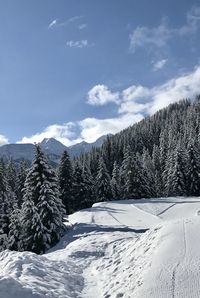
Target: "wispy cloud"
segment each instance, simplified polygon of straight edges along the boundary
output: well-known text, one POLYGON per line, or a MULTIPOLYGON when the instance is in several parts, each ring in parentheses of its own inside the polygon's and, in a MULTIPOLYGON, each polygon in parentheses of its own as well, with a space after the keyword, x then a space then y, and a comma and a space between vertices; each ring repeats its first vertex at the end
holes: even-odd
POLYGON ((196 33, 199 28, 200 24, 200 6, 193 6, 187 13, 186 17, 187 21, 185 25, 178 29, 178 34, 183 35, 193 34, 196 33))
POLYGON ((86 28, 87 26, 87 24, 81 24, 77 27, 81 30, 82 30, 86 28))
POLYGON ((61 27, 69 25, 71 23, 73 23, 83 18, 85 16, 79 15, 81 16, 74 16, 64 21, 59 21, 58 19, 54 19, 53 22, 52 20, 48 26, 48 28, 57 27, 61 27))
POLYGON ((111 92, 108 88, 107 86, 98 84, 100 85, 98 85, 94 86, 88 93, 88 101, 87 99, 88 104, 93 105, 104 105, 110 102, 113 102, 118 103, 119 99, 119 93, 117 92, 111 92))
POLYGON ((7 140, 7 136, 6 138, 5 136, 0 134, 0 146, 4 145, 9 143, 8 138, 7 140))
POLYGON ((93 43, 89 43, 88 40, 80 40, 76 41, 70 40, 66 42, 66 46, 72 48, 82 48, 94 46, 94 44, 93 43))
POLYGON ((50 23, 48 27, 49 28, 50 28, 57 25, 57 20, 55 19, 51 22, 50 23))
POLYGON ((156 62, 153 63, 153 70, 156 71, 160 70, 161 69, 165 66, 168 60, 167 59, 163 59, 161 60, 160 60, 156 62))
POLYGON ((162 48, 166 46, 171 39, 177 36, 182 37, 180 36, 195 34, 200 26, 200 6, 194 6, 186 13, 186 22, 180 27, 174 28, 169 26, 167 18, 163 18, 159 26, 150 28, 151 27, 142 26, 136 27, 130 35, 130 49, 133 53, 139 48, 143 48, 147 50, 154 48, 162 48))
POLYGON ((151 28, 145 27, 138 27, 134 30, 130 36, 130 48, 132 52, 134 52, 140 47, 148 48, 148 46, 154 46, 160 48, 167 45, 168 40, 172 38, 172 33, 171 29, 169 29, 165 19, 163 19, 161 23, 158 27, 151 28))

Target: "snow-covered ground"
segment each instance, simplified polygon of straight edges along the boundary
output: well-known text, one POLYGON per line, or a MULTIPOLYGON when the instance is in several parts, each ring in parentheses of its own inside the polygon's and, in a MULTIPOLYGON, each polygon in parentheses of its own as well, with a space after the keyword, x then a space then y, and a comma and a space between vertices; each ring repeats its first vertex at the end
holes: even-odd
POLYGON ((200 298, 200 198, 159 198, 161 199, 119 201, 94 204, 93 208, 80 211, 70 216, 70 221, 74 224, 74 228, 67 233, 56 247, 46 254, 41 256, 26 252, 21 253, 6 251, 0 253, 0 298, 30 298, 34 297, 63 298, 71 297, 94 298, 117 298, 121 297, 128 298, 176 298, 200 298))

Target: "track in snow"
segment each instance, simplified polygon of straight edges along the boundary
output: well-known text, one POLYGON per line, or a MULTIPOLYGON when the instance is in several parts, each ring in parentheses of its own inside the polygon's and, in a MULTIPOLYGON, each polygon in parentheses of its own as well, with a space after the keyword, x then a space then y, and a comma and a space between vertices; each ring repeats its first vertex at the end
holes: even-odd
POLYGON ((182 255, 176 265, 173 270, 172 277, 172 298, 175 298, 176 297, 175 292, 176 294, 176 288, 177 284, 176 277, 177 272, 179 269, 179 268, 183 262, 185 258, 186 254, 186 231, 185 224, 184 220, 182 221, 183 229, 182 227, 183 231, 182 233, 183 237, 183 248, 182 255))

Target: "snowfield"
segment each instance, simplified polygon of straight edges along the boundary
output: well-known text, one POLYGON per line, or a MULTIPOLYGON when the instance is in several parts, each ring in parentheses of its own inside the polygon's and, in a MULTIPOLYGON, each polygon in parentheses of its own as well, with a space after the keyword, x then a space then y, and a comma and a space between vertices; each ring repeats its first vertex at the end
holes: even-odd
POLYGON ((200 198, 190 198, 165 198, 146 200, 134 200, 97 203, 91 208, 77 212, 69 217, 70 222, 74 224, 74 228, 65 235, 57 246, 42 256, 27 252, 13 252, 6 250, 0 254, 0 298, 30 298, 34 297, 63 298, 71 297, 94 298, 152 298, 189 298, 200 298, 200 198))

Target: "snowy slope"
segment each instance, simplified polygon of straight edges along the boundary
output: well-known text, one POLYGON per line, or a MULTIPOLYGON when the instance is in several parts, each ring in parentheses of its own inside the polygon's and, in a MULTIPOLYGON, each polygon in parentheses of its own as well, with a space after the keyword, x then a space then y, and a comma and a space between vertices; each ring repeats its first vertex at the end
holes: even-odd
POLYGON ((0 297, 11 298, 54 297, 113 298, 125 297, 136 298, 200 297, 200 232, 200 218, 198 214, 200 207, 200 198, 162 198, 149 200, 104 202, 96 204, 92 208, 80 211, 70 216, 70 220, 74 225, 74 229, 70 230, 57 246, 46 255, 40 256, 28 252, 19 253, 7 251, 0 253, 0 297))

